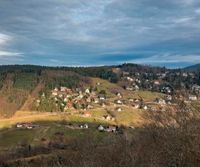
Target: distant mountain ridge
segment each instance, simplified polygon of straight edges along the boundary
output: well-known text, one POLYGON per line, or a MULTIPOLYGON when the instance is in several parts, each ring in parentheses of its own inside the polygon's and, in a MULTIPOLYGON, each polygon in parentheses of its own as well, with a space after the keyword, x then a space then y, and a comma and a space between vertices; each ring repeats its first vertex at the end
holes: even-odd
POLYGON ((200 71, 200 63, 198 64, 194 64, 196 65, 189 66, 185 68, 184 69, 184 70, 191 71, 200 71))

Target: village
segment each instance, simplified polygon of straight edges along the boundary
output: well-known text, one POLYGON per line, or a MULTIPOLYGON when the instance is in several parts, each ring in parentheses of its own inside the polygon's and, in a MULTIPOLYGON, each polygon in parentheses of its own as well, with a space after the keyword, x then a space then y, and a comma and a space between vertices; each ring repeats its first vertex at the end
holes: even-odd
MULTIPOLYGON (((120 113, 126 111, 134 112, 135 110, 155 112, 160 111, 167 111, 178 112, 177 105, 178 107, 178 102, 182 101, 186 104, 190 104, 190 103, 198 100, 198 95, 200 92, 200 86, 196 85, 192 85, 190 91, 186 94, 182 94, 179 89, 179 93, 169 84, 167 84, 163 79, 168 73, 163 73, 157 74, 157 78, 150 80, 148 79, 142 80, 140 74, 136 73, 134 77, 124 71, 119 83, 121 88, 110 88, 110 90, 104 90, 104 87, 101 82, 97 82, 93 85, 88 87, 82 88, 71 89, 64 86, 56 87, 48 94, 42 91, 41 95, 35 102, 36 107, 40 108, 39 107, 45 104, 49 105, 50 104, 52 105, 54 110, 57 111, 72 115, 77 115, 81 117, 88 118, 92 118, 109 122, 110 123, 115 125, 106 127, 100 124, 98 125, 97 130, 100 132, 116 132, 120 129, 116 124, 116 119, 115 117, 116 113, 120 113), (156 96, 150 100, 140 96, 138 92, 143 91, 145 86, 146 91, 153 92, 160 92, 159 96, 156 96), (95 110, 101 110, 105 113, 100 117, 94 115, 95 110)), ((32 123, 18 123, 16 126, 17 128, 30 129, 38 128, 40 126, 32 123)), ((90 128, 88 124, 80 124, 78 125, 68 125, 67 128, 80 129, 86 129, 90 128)), ((189 75, 194 76, 191 74, 184 73, 179 75, 186 77, 189 75)), ((152 75, 145 73, 146 77, 150 76, 152 75)))
MULTIPOLYGON (((85 117, 91 117, 90 110, 98 108, 104 108, 111 111, 116 112, 123 112, 126 107, 134 109, 139 109, 143 110, 156 111, 160 110, 165 111, 168 107, 172 108, 177 105, 178 102, 182 101, 185 103, 190 103, 193 101, 197 101, 200 91, 200 86, 196 84, 191 84, 188 90, 186 84, 181 83, 182 87, 177 88, 169 82, 165 79, 172 75, 181 77, 185 78, 189 77, 193 78, 195 73, 185 73, 187 72, 173 74, 166 72, 156 74, 156 76, 152 77, 154 74, 150 73, 146 73, 142 74, 138 73, 134 73, 134 75, 123 71, 120 78, 118 84, 123 90, 116 88, 110 88, 110 90, 104 90, 104 88, 101 84, 101 82, 97 82, 93 85, 85 88, 70 89, 64 86, 56 87, 52 90, 49 97, 42 93, 41 98, 36 101, 36 105, 40 106, 42 102, 45 98, 49 98, 61 112, 65 112, 78 113, 85 117), (162 95, 150 100, 145 99, 145 97, 137 96, 131 92, 139 92, 142 91, 158 92, 162 95), (126 95, 129 94, 129 96, 126 95)), ((112 70, 119 73, 120 69, 114 69, 112 70)), ((109 119, 105 115, 103 119, 109 119)))

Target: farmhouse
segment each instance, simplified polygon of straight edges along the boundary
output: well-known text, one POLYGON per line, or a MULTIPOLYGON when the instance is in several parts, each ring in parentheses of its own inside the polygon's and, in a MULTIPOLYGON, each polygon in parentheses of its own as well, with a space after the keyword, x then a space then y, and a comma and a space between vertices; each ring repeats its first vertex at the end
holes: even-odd
POLYGON ((84 125, 80 125, 78 126, 82 129, 88 129, 89 128, 88 124, 82 124, 84 125))
POLYGON ((146 105, 142 108, 145 110, 149 109, 148 108, 146 105))
POLYGON ((119 91, 116 95, 120 98, 122 98, 122 95, 119 91))
POLYGON ((193 85, 192 87, 192 91, 195 93, 199 94, 200 92, 200 86, 198 85, 193 85))
POLYGON ((106 115, 102 117, 104 118, 104 119, 109 121, 113 119, 112 118, 110 115, 106 115))
POLYGON ((131 86, 126 86, 125 88, 126 90, 133 91, 135 89, 131 86))
POLYGON ((40 126, 32 123, 17 123, 16 126, 18 128, 28 129, 32 129, 40 126))
POLYGON ((126 77, 126 78, 128 81, 133 82, 134 80, 134 79, 130 77, 126 77))
POLYGON ((105 131, 104 130, 104 129, 103 125, 99 125, 97 129, 101 132, 105 131))
POLYGON ((104 131, 107 132, 111 132, 115 133, 117 130, 116 126, 109 126, 105 128, 104 131))
POLYGON ((87 88, 85 91, 86 94, 90 94, 90 90, 87 88))
POLYGON ((160 85, 160 81, 159 80, 155 80, 154 83, 154 85, 160 85))
POLYGON ((95 104, 98 104, 99 103, 99 99, 97 98, 95 98, 94 101, 95 104))
POLYGON ((98 96, 100 100, 105 100, 106 98, 107 97, 103 94, 99 94, 99 96, 98 96))
POLYGON ((165 105, 166 103, 166 101, 164 99, 158 98, 157 97, 156 102, 161 105, 165 105))
POLYGON ((116 104, 121 105, 124 103, 122 101, 118 99, 118 100, 115 101, 116 104))
POLYGON ((57 96, 58 94, 57 90, 56 92, 55 90, 55 88, 52 92, 52 96, 57 96))
POLYGON ((118 112, 122 112, 122 108, 121 107, 117 107, 116 110, 118 112))
POLYGON ((189 100, 194 101, 198 100, 197 99, 197 96, 195 95, 189 95, 189 98, 188 96, 189 100))

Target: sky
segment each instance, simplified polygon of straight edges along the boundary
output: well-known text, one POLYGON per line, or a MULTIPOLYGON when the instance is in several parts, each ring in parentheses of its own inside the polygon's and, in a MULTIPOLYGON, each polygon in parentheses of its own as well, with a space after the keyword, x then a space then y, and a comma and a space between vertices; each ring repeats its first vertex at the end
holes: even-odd
POLYGON ((126 63, 136 63, 149 65, 164 66, 171 68, 182 67, 200 63, 200 0, 0 0, 0 64, 29 64, 53 66, 81 66, 112 65, 126 63))

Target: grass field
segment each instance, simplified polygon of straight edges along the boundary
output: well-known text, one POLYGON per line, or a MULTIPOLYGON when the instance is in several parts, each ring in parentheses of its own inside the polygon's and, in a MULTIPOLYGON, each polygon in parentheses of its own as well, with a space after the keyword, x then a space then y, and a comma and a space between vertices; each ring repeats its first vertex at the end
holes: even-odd
POLYGON ((102 118, 108 111, 100 109, 95 110, 95 109, 91 111, 93 117, 86 118, 79 115, 71 115, 60 113, 49 113, 22 111, 18 111, 12 118, 6 119, 0 119, 0 149, 11 148, 20 144, 24 142, 29 143, 36 145, 40 143, 42 137, 48 140, 52 140, 55 136, 55 132, 60 132, 64 134, 67 140, 72 140, 78 138, 84 137, 84 135, 90 132, 97 140, 102 138, 102 137, 107 134, 103 133, 99 133, 96 129, 99 124, 116 124, 127 125, 127 126, 140 124, 142 111, 136 110, 132 111, 128 108, 124 108, 125 111, 120 113, 115 112, 116 122, 108 121, 103 120, 102 118), (31 130, 23 129, 17 129, 14 125, 19 122, 34 122, 40 125, 40 127, 31 130), (73 129, 66 127, 65 122, 71 122, 77 126, 83 123, 88 123, 90 128, 85 130, 83 129, 73 129))
MULTIPOLYGON (((143 118, 144 111, 136 109, 126 106, 122 106, 123 111, 119 112, 115 111, 115 107, 111 105, 104 108, 98 107, 98 106, 94 109, 90 110, 91 116, 87 118, 77 114, 59 113, 39 112, 21 111, 17 111, 13 117, 4 119, 0 119, 0 149, 13 148, 21 143, 25 142, 37 145, 41 142, 41 138, 46 138, 44 139, 50 140, 54 138, 56 132, 60 132, 64 134, 66 140, 72 140, 72 139, 84 137, 85 134, 89 132, 98 139, 101 139, 105 134, 99 133, 96 129, 97 125, 102 124, 115 124, 127 126, 140 126, 146 121, 143 118), (13 126, 20 122, 35 122, 41 126, 35 129, 30 130, 22 129, 17 129, 13 126), (79 129, 71 129, 66 127, 62 122, 71 122, 77 124, 84 123, 88 123, 91 127, 87 130, 79 129), (108 113, 109 110, 115 118, 115 121, 106 121, 101 118, 108 113)), ((111 102, 117 98, 115 94, 113 94, 112 90, 115 89, 122 93, 123 99, 134 98, 138 98, 142 97, 144 101, 151 101, 158 97, 162 97, 163 94, 146 91, 140 91, 134 92, 125 90, 116 84, 111 83, 105 80, 100 79, 96 78, 92 78, 92 84, 95 85, 99 82, 101 84, 97 86, 98 91, 105 90, 110 101, 111 102)))

